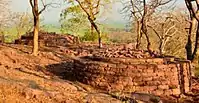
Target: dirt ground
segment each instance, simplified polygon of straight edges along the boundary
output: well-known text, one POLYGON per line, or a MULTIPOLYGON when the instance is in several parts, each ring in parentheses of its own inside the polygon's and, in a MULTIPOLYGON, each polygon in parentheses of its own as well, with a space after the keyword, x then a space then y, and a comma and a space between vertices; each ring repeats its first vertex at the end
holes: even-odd
MULTIPOLYGON (((72 71, 72 63, 73 63, 72 59, 81 56, 92 55, 95 51, 100 51, 99 53, 105 54, 105 49, 97 49, 97 47, 92 45, 73 45, 66 47, 41 47, 40 50, 39 56, 36 57, 31 55, 31 46, 20 45, 14 44, 1 44, 0 47, 0 103, 122 103, 122 101, 118 99, 114 98, 110 95, 101 91, 79 82, 74 79, 72 71)), ((196 94, 199 93, 199 79, 195 78, 193 82, 193 89, 194 93, 193 93, 188 96, 184 96, 184 100, 181 99, 178 101, 190 103, 196 102, 194 103, 199 103, 199 96, 196 94)), ((116 51, 111 49, 110 49, 110 51, 116 51)), ((138 55, 141 51, 138 51, 138 55)), ((169 102, 174 102, 173 100, 169 102)), ((142 55, 139 56, 142 57, 142 55)))

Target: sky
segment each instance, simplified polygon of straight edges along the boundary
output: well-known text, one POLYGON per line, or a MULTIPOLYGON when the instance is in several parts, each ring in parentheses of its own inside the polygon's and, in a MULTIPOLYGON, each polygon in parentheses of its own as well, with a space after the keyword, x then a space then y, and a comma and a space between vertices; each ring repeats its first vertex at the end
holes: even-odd
MULTIPOLYGON (((49 8, 44 12, 42 13, 41 17, 44 18, 45 16, 44 23, 51 24, 58 24, 59 19, 61 11, 68 6, 67 5, 67 4, 62 1, 64 0, 45 0, 47 1, 51 1, 55 2, 57 1, 61 3, 61 6, 57 8, 49 8)), ((124 23, 127 21, 124 19, 124 15, 119 12, 121 10, 122 6, 120 3, 114 3, 116 4, 112 5, 111 9, 108 14, 107 16, 106 14, 106 21, 108 21, 120 23, 124 23)), ((11 0, 11 10, 15 12, 30 12, 31 14, 31 8, 29 2, 29 0, 11 0)), ((177 4, 181 6, 182 7, 184 7, 184 3, 183 1, 185 0, 177 0, 177 4)))
MULTIPOLYGON (((56 23, 58 23, 61 11, 68 6, 67 5, 67 4, 63 2, 61 2, 61 6, 57 8, 51 8, 49 7, 46 11, 42 13, 41 17, 45 17, 44 22, 47 23, 51 24, 56 23)), ((29 4, 29 0, 11 0, 11 10, 15 12, 31 12, 31 8, 29 4)), ((123 17, 123 15, 119 13, 119 11, 121 8, 120 4, 118 3, 113 6, 112 6, 108 17, 106 14, 107 18, 106 16, 107 19, 105 20, 110 20, 114 22, 114 21, 117 22, 123 22, 126 20, 123 17)), ((60 0, 54 0, 53 2, 59 1, 60 3, 60 0)), ((51 0, 46 0, 49 1, 51 0)))

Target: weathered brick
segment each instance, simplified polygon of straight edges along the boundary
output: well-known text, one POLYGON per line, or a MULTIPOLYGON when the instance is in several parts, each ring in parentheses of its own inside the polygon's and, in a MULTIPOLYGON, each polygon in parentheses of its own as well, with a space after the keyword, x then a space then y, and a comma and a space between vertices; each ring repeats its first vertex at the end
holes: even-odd
POLYGON ((120 91, 124 89, 124 86, 121 84, 112 84, 111 87, 112 91, 120 91))
POLYGON ((108 67, 111 68, 116 68, 116 64, 108 64, 108 67))
POLYGON ((179 88, 175 89, 172 89, 172 94, 175 95, 179 95, 181 92, 179 88))
POLYGON ((173 95, 173 91, 171 90, 165 90, 163 94, 166 96, 168 96, 173 95))
POLYGON ((123 91, 124 92, 132 92, 130 93, 135 92, 136 88, 136 87, 131 85, 127 85, 127 87, 126 85, 123 91))
POLYGON ((157 72, 156 75, 160 77, 160 76, 164 76, 166 74, 163 72, 157 72))
POLYGON ((157 89, 157 86, 145 86, 144 85, 143 90, 151 92, 149 91, 153 91, 157 89))
POLYGON ((146 84, 150 86, 156 86, 161 84, 161 81, 147 81, 146 84))
POLYGON ((148 73, 144 72, 142 73, 141 74, 142 77, 147 77, 148 75, 148 73))
POLYGON ((145 71, 148 73, 153 73, 155 71, 153 69, 149 69, 149 68, 145 71))
POLYGON ((149 78, 144 78, 143 81, 152 81, 153 78, 151 77, 147 77, 149 78))
MULTIPOLYGON (((163 59, 160 58, 156 59, 133 59, 115 58, 109 60, 113 62, 102 63, 86 61, 81 61, 80 63, 76 62, 78 66, 75 66, 75 70, 77 70, 75 74, 78 74, 80 80, 92 85, 92 86, 96 86, 104 88, 108 88, 112 90, 119 90, 117 91, 126 90, 132 90, 133 92, 133 89, 139 92, 147 92, 154 93, 158 95, 162 95, 162 94, 166 95, 177 94, 179 93, 179 75, 178 73, 180 69, 180 66, 174 63, 172 64, 161 64, 161 63, 163 59), (131 62, 131 64, 129 63, 125 63, 127 62, 131 62), (112 63, 115 62, 116 64, 112 63), (157 60, 159 59, 160 61, 157 60)), ((184 76, 184 80, 185 84, 184 84, 186 91, 189 91, 189 81, 188 76, 189 78, 188 72, 190 72, 187 65, 183 64, 184 76)))
POLYGON ((158 65, 156 66, 160 69, 168 68, 168 66, 166 65, 160 64, 162 65, 158 65))
POLYGON ((133 78, 132 82, 133 81, 134 82, 139 82, 143 81, 143 78, 141 77, 137 78, 133 78))
POLYGON ((143 88, 143 87, 138 86, 134 88, 136 89, 134 90, 139 91, 144 91, 143 88))
POLYGON ((147 69, 147 65, 137 65, 137 68, 140 69, 147 69))
POLYGON ((159 64, 163 64, 164 62, 165 61, 161 58, 156 58, 152 59, 152 62, 159 64))
POLYGON ((158 89, 165 90, 169 89, 169 86, 167 85, 158 85, 158 89))
POLYGON ((119 64, 115 66, 117 66, 117 68, 127 68, 127 65, 123 64, 119 64))
POLYGON ((165 93, 164 92, 163 90, 154 90, 156 91, 151 91, 151 93, 155 95, 161 96, 165 93))

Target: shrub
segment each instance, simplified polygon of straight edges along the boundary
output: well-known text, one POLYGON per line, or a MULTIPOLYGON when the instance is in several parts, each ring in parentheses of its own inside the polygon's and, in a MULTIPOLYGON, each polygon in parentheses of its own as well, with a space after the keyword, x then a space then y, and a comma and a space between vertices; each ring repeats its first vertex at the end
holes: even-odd
MULTIPOLYGON (((98 41, 98 36, 97 32, 94 32, 92 36, 89 30, 86 30, 83 36, 80 37, 80 40, 83 41, 98 41)), ((106 33, 102 33, 101 35, 101 39, 104 41, 107 41, 108 39, 108 37, 106 33)))

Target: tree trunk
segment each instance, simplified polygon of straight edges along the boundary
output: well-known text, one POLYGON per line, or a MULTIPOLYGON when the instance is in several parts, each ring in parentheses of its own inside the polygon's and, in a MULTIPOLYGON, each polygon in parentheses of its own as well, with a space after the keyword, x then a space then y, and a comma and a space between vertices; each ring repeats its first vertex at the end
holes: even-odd
POLYGON ((197 21, 194 17, 190 18, 192 19, 192 22, 191 22, 188 34, 188 38, 187 43, 185 49, 186 47, 186 52, 187 58, 188 60, 192 60, 193 59, 192 50, 192 35, 196 34, 194 32, 196 27, 197 21))
POLYGON ((152 54, 152 52, 150 39, 148 35, 148 31, 146 25, 147 25, 146 22, 145 18, 143 18, 142 26, 142 30, 146 38, 147 42, 147 49, 150 54, 151 56, 152 54))
POLYGON ((161 39, 160 42, 159 49, 160 55, 163 55, 163 41, 165 41, 161 39))
POLYGON ((33 34, 34 32, 34 38, 33 43, 34 41, 33 48, 33 55, 36 56, 38 55, 38 47, 39 49, 38 42, 38 38, 39 34, 38 36, 39 32, 39 18, 38 17, 34 18, 37 20, 34 20, 34 29, 33 34))
POLYGON ((197 28, 196 35, 195 41, 196 40, 194 49, 192 57, 194 59, 192 61, 198 64, 199 54, 199 25, 197 23, 197 27, 196 25, 197 28))
POLYGON ((38 48, 39 50, 38 41, 39 27, 39 19, 38 4, 38 0, 34 0, 34 6, 33 11, 34 9, 34 15, 33 13, 34 17, 34 27, 33 34, 34 32, 33 37, 33 50, 32 54, 35 56, 39 55, 38 54, 38 48))
POLYGON ((141 42, 142 34, 141 29, 141 25, 140 21, 137 21, 137 36, 136 45, 136 49, 140 49, 141 42))
POLYGON ((92 24, 91 25, 91 30, 90 33, 92 37, 94 34, 94 28, 92 24))
POLYGON ((102 48, 101 34, 101 33, 98 27, 93 20, 89 17, 88 18, 91 24, 95 29, 98 35, 98 47, 101 48, 102 48))
POLYGON ((147 9, 146 0, 143 0, 144 11, 143 16, 141 22, 141 26, 142 24, 141 29, 145 36, 147 41, 147 49, 150 55, 152 55, 152 52, 150 39, 148 35, 147 24, 147 17, 148 19, 147 14, 147 9))
POLYGON ((191 35, 188 35, 188 38, 187 43, 185 48, 186 50, 187 59, 190 60, 192 60, 192 44, 191 35))

